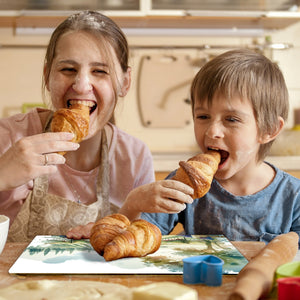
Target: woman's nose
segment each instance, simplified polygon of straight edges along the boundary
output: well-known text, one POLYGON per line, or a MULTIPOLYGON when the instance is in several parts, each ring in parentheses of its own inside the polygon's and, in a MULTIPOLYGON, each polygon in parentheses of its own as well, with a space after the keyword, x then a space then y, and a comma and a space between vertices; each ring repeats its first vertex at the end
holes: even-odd
POLYGON ((82 74, 78 73, 72 86, 73 89, 78 93, 84 94, 90 92, 92 89, 92 85, 89 76, 86 74, 82 74))
POLYGON ((221 121, 215 121, 217 122, 212 122, 209 126, 206 131, 206 134, 208 137, 216 139, 217 138, 222 138, 224 137, 224 133, 222 123, 221 121))

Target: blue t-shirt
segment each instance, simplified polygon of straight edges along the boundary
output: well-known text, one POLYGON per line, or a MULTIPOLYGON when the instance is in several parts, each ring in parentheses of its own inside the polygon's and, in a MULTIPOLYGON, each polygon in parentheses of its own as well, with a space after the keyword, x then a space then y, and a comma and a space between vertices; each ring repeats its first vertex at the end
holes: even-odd
MULTIPOLYGON (((277 235, 293 231, 300 235, 300 180, 277 168, 271 165, 276 170, 276 175, 272 182, 264 189, 252 195, 242 196, 236 196, 228 192, 214 178, 210 190, 204 197, 197 199, 191 204, 186 204, 186 209, 177 214, 155 213, 143 213, 141 217, 158 226, 164 235, 169 234, 178 222, 182 223, 186 234, 190 235, 195 234, 224 234, 230 241, 243 240, 262 241, 268 243, 277 235)), ((174 170, 167 178, 171 178, 175 172, 174 170)))

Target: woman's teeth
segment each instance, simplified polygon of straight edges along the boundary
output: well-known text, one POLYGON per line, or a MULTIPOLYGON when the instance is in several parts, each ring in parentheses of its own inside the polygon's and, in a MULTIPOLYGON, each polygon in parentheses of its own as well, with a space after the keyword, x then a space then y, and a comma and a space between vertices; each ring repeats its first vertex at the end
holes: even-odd
POLYGON ((90 114, 96 109, 97 105, 96 103, 92 101, 82 100, 68 100, 67 105, 68 108, 72 106, 74 104, 79 104, 87 106, 90 108, 90 114))
POLYGON ((74 104, 81 104, 89 107, 93 107, 95 105, 94 102, 90 101, 82 100, 69 100, 68 103, 68 107, 74 104))

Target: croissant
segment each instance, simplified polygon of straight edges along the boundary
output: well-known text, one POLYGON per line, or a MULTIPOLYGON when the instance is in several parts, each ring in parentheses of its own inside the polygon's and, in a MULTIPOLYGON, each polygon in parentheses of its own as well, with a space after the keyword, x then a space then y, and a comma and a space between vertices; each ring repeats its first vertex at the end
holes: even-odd
POLYGON ((130 224, 130 222, 127 217, 121 214, 112 214, 101 219, 97 221, 91 229, 90 242, 94 249, 101 255, 103 255, 104 247, 105 249, 106 244, 113 240, 116 236, 125 231, 130 224))
POLYGON ((97 221, 92 228, 90 238, 90 242, 93 248, 108 261, 130 256, 135 257, 145 256, 146 255, 157 251, 160 246, 162 237, 160 229, 157 226, 142 219, 136 220, 131 223, 130 222, 127 217, 121 214, 112 214, 97 221))
MULTIPOLYGON (((72 142, 77 142, 77 143, 81 142, 84 137, 87 136, 89 128, 89 107, 85 105, 79 104, 73 104, 70 109, 63 108, 58 110, 53 114, 53 118, 51 124, 51 132, 70 132, 74 133, 74 138, 73 136, 72 142)), ((61 152, 60 154, 65 154, 65 152, 61 152)))
POLYGON ((178 170, 172 179, 180 181, 190 186, 194 189, 194 193, 193 197, 194 199, 203 197, 209 190, 214 176, 218 168, 221 158, 220 153, 217 151, 210 150, 203 154, 199 154, 191 158, 187 161, 180 161, 178 170))
POLYGON ((110 242, 105 246, 103 256, 107 262, 108 261, 114 260, 125 257, 141 257, 154 252, 158 250, 160 246, 161 242, 161 233, 159 228, 153 224, 146 221, 147 220, 140 219, 132 222, 131 224, 124 232, 117 236, 110 242))

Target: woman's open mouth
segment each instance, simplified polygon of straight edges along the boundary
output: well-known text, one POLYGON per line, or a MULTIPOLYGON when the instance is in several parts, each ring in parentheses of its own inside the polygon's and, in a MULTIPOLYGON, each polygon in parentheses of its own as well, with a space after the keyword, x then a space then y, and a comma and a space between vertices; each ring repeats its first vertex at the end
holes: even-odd
POLYGON ((68 100, 67 103, 67 107, 70 108, 73 104, 78 103, 76 104, 81 104, 89 107, 90 111, 89 114, 92 114, 95 110, 97 107, 97 103, 93 101, 87 100, 68 100))

